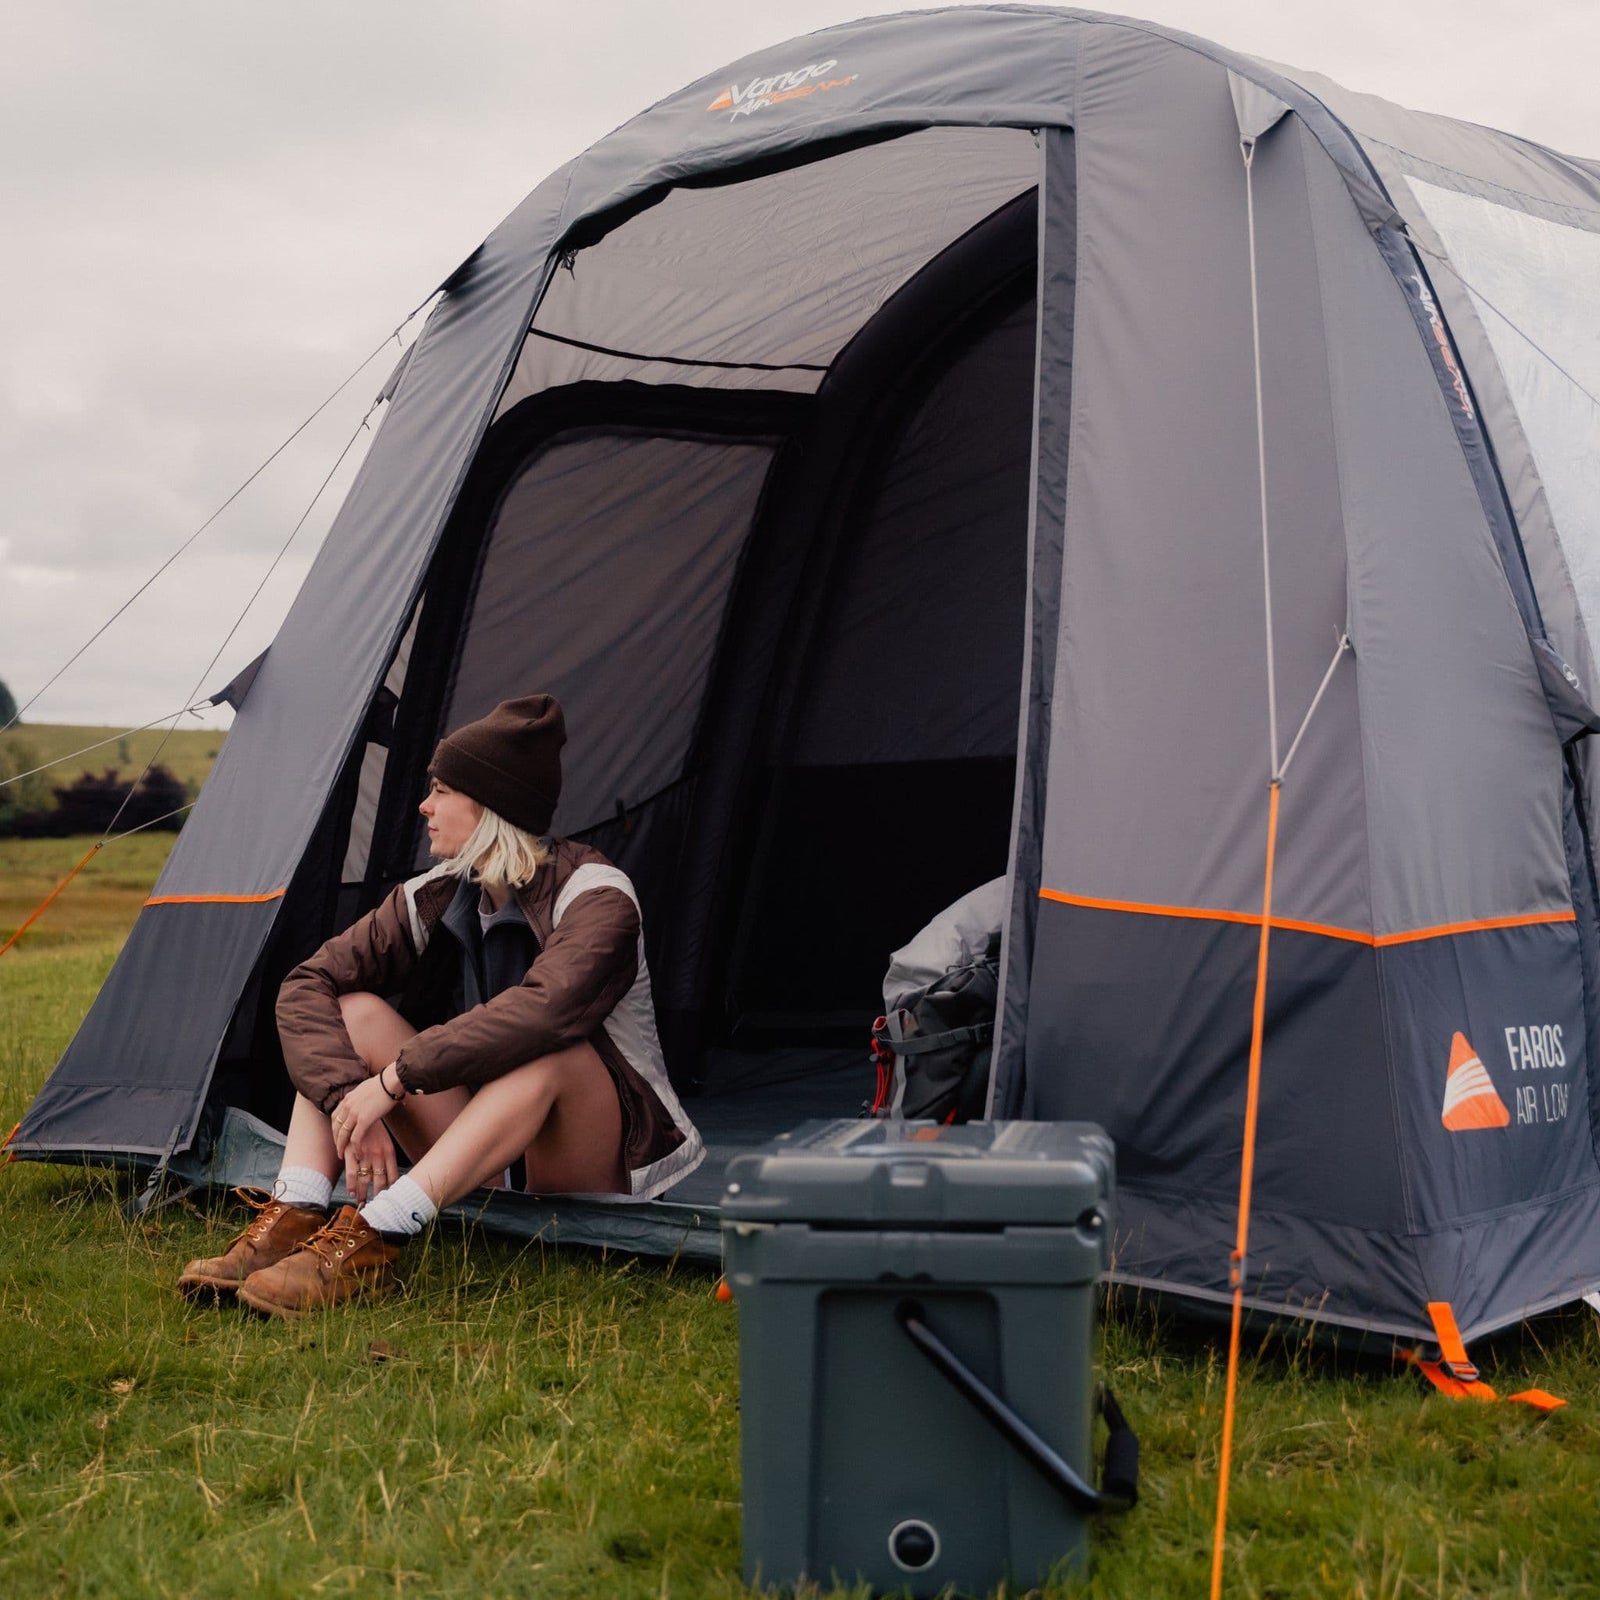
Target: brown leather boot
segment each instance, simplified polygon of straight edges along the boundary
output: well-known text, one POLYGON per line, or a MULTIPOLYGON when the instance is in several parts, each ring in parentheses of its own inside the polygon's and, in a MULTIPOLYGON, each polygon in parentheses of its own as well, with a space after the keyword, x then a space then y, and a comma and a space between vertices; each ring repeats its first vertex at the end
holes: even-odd
POLYGON ((291 1255, 251 1274, 238 1291, 238 1300, 264 1315, 293 1318, 319 1308, 336 1305, 363 1293, 383 1293, 394 1286, 392 1265, 401 1251, 367 1223, 354 1205, 346 1205, 324 1226, 291 1255))
POLYGON ((292 1253, 323 1226, 327 1218, 321 1209, 293 1206, 271 1198, 259 1199, 247 1189, 235 1192, 257 1211, 257 1215, 220 1256, 191 1260, 176 1282, 180 1292, 192 1298, 204 1295, 232 1296, 250 1273, 275 1263, 292 1253))

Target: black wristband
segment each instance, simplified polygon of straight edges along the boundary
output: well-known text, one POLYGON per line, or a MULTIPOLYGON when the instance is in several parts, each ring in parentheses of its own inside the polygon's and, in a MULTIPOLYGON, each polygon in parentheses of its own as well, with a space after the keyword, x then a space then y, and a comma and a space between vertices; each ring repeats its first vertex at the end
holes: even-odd
POLYGON ((382 1068, 377 1076, 378 1085, 393 1103, 400 1103, 406 1098, 403 1081, 399 1079, 398 1067, 396 1067, 397 1080, 401 1082, 401 1093, 393 1093, 389 1091, 383 1079, 383 1072, 387 1070, 388 1066, 395 1063, 389 1063, 382 1068))

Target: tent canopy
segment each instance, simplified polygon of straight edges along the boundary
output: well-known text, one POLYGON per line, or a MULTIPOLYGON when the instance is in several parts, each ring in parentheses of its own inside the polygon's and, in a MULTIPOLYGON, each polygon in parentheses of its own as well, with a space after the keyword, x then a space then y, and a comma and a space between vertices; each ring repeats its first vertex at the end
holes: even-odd
MULTIPOLYGON (((1282 800, 1252 1268, 1255 1300, 1367 1328, 1425 1334, 1427 1301, 1449 1299, 1469 1337, 1600 1282, 1595 1103, 1594 674, 1600 591, 1594 427, 1600 389, 1600 168, 1485 130, 1407 112, 1154 26, 1087 13, 994 5, 853 23, 759 53, 666 98, 545 181, 451 278, 392 390, 383 426, 106 989, 15 1141, 24 1155, 124 1154, 230 1177, 262 1160, 288 1100, 270 1009, 282 973, 424 860, 413 805, 438 734, 516 692, 558 693, 574 731, 557 828, 598 843, 637 881, 669 1062, 719 1155, 808 1114, 853 1112, 868 1091, 862 1047, 886 956, 944 903, 1000 872, 1009 884, 994 1113, 1101 1120, 1119 1145, 1119 1273, 1201 1298, 1226 1294, 1271 772, 1299 733, 1282 800), (1263 544, 1271 561, 1272 643, 1264 627, 1263 544)), ((560 1204, 563 1236, 713 1250, 717 1163, 653 1208, 560 1204)), ((510 1226, 545 1218, 533 1203, 497 1207, 510 1226)))

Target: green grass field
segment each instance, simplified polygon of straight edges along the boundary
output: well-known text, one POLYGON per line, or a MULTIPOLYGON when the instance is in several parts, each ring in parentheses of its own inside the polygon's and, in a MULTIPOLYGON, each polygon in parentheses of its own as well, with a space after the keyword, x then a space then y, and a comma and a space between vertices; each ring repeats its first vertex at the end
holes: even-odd
MULTIPOLYGON (((124 1189, 106 1173, 15 1163, 0 1168, 0 1596, 358 1595, 732 1597, 746 1593, 739 1579, 737 1311, 715 1303, 711 1274, 618 1256, 522 1246, 447 1227, 418 1247, 400 1297, 289 1326, 184 1304, 169 1287, 185 1258, 217 1249, 240 1222, 227 1200, 131 1219, 124 1189)), ((1544 1597, 1600 1594, 1594 1547, 1600 1508, 1600 1336, 1587 1309, 1542 1320, 1473 1352, 1501 1394, 1538 1384, 1570 1401, 1549 1417, 1520 1406, 1448 1402, 1385 1361, 1359 1361, 1292 1338, 1252 1339, 1241 1386, 1225 1592, 1239 1596, 1544 1597)), ((1225 1352, 1221 1338, 1116 1297, 1105 1315, 1100 1360, 1143 1440, 1143 1500, 1135 1512, 1097 1528, 1091 1574, 1047 1593, 1140 1599, 1207 1593, 1225 1352)), ((0 968, 0 1120, 8 1129, 21 1115, 101 983, 170 840, 144 835, 106 849, 0 968)), ((90 841, 0 841, 0 941, 90 841)))
MULTIPOLYGON (((54 761, 106 739, 111 741, 42 775, 53 785, 65 786, 85 770, 97 775, 111 769, 123 782, 134 782, 167 735, 165 726, 121 736, 117 727, 21 723, 0 737, 0 746, 26 757, 27 769, 54 761)), ((225 730, 196 728, 179 724, 161 749, 160 761, 195 793, 206 778, 225 737, 225 730)), ((23 770, 24 762, 13 759, 13 770, 23 770)))

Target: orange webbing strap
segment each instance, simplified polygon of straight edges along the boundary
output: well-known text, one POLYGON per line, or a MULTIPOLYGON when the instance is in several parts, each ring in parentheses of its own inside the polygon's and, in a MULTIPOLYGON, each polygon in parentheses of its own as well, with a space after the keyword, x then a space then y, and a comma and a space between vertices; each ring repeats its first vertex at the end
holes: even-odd
POLYGON ((10 1151, 9 1147, 22 1126, 20 1119, 0 1146, 6 1153, 4 1160, 1 1164, 6 1164, 16 1160, 15 1153, 10 1151))
MULTIPOLYGON (((1427 1360, 1415 1352, 1405 1352, 1405 1358, 1419 1370, 1438 1391, 1453 1399, 1472 1399, 1492 1403, 1500 1398, 1492 1386, 1482 1381, 1477 1368, 1469 1359, 1449 1302, 1428 1302, 1427 1309, 1441 1352, 1441 1360, 1427 1360)), ((1526 1404, 1542 1412, 1549 1412, 1565 1405, 1565 1401, 1537 1387, 1507 1397, 1509 1402, 1526 1404)))
POLYGON ((1249 1223, 1263 1043, 1274 862, 1281 785, 1276 778, 1271 782, 1262 916, 1253 1011, 1242 1156, 1236 1247, 1231 1258, 1232 1308, 1211 1582, 1211 1600, 1218 1600, 1222 1591, 1223 1558, 1241 1334, 1243 1293, 1245 1285, 1249 1223))
POLYGON ((1478 1369, 1469 1359, 1449 1302, 1428 1302, 1426 1308, 1440 1348, 1442 1363, 1451 1376, 1466 1384, 1470 1384, 1479 1378, 1478 1369))
POLYGON ((1448 1369, 1448 1362, 1427 1360, 1414 1352, 1408 1352, 1406 1357, 1438 1391, 1450 1398, 1459 1400, 1470 1398, 1486 1402, 1496 1401, 1500 1398, 1491 1386, 1477 1379, 1463 1380, 1453 1375, 1448 1369))
POLYGON ((102 839, 96 843, 59 883, 51 890, 39 905, 0 948, 0 957, 4 956, 53 902, 78 873, 82 870, 106 842, 102 839))

